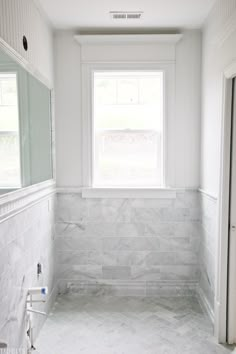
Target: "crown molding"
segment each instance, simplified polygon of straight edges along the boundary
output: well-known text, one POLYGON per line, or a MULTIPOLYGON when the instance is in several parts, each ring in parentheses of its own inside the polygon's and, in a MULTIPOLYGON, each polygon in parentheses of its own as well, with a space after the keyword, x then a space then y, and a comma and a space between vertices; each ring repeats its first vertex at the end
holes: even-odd
POLYGON ((102 34, 104 35, 98 34, 91 35, 75 35, 74 38, 80 45, 89 44, 143 44, 162 43, 175 44, 180 41, 183 36, 182 34, 114 34, 110 35, 102 34))

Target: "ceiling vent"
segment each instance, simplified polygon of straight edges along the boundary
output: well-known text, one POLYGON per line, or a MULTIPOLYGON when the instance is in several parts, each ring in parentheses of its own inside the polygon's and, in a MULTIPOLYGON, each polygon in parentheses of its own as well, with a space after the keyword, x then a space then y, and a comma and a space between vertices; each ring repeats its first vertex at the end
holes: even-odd
POLYGON ((143 14, 143 12, 128 12, 116 11, 112 11, 111 10, 110 15, 113 20, 138 20, 142 18, 143 14))

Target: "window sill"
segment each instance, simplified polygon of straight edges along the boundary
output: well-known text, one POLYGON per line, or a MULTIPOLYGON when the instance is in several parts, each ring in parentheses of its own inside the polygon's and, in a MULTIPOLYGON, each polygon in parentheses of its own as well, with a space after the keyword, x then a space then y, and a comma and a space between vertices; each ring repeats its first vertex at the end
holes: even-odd
POLYGON ((171 188, 108 188, 99 188, 93 187, 95 188, 82 188, 82 198, 134 198, 153 199, 157 198, 162 199, 176 199, 176 190, 171 188))

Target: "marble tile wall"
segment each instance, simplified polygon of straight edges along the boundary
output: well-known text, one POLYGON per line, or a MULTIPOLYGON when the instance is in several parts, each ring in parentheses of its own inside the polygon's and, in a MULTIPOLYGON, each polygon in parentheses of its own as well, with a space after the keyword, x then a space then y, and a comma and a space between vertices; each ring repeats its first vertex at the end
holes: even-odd
POLYGON ((201 234, 200 253, 199 251, 200 259, 200 280, 199 285, 200 289, 205 297, 212 313, 214 308, 215 282, 215 270, 217 239, 216 227, 217 221, 217 200, 214 198, 204 194, 205 193, 200 193, 201 217, 201 234))
POLYGON ((177 192, 177 199, 83 199, 79 193, 58 193, 57 198, 56 227, 56 258, 60 292, 73 291, 83 294, 139 295, 145 296, 172 294, 191 294, 195 291, 200 275, 199 263, 200 227, 200 207, 199 193, 195 191, 177 192))
MULTIPOLYGON (((47 285, 49 288, 49 296, 46 304, 35 304, 34 307, 42 311, 48 311, 54 299, 56 288, 54 284, 54 238, 55 234, 54 229, 55 196, 51 194, 0 223, 0 324, 0 339, 8 344, 8 348, 13 352, 13 348, 24 348, 27 344, 26 336, 27 324, 25 309, 26 305, 26 295, 29 287, 47 285), (37 274, 37 262, 41 262, 43 266, 43 273, 38 279, 37 274)), ((46 317, 34 315, 33 320, 36 336, 46 317)))

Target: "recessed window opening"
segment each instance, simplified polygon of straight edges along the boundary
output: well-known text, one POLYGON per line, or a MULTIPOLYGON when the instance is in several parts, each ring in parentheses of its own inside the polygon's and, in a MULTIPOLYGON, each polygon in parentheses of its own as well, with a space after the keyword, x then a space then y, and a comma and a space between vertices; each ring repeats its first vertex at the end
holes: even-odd
POLYGON ((19 131, 18 97, 17 86, 17 73, 5 73, 0 73, 0 188, 17 188, 21 186, 20 152, 19 131))
POLYGON ((93 75, 93 175, 92 181, 94 187, 162 187, 164 183, 164 71, 95 71, 93 75))

